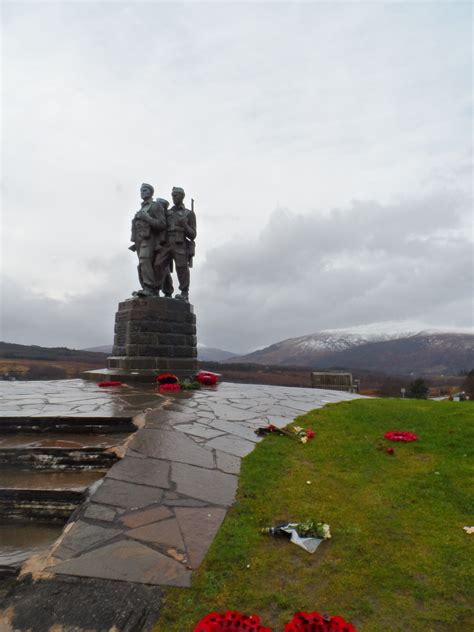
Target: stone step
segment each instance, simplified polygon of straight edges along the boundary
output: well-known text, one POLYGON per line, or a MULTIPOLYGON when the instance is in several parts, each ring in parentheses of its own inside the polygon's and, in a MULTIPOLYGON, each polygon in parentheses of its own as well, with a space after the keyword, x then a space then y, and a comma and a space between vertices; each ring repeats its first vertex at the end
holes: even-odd
POLYGON ((47 415, 27 416, 9 416, 8 413, 4 416, 0 417, 0 435, 4 433, 16 433, 20 432, 31 433, 40 433, 53 431, 63 433, 95 433, 99 434, 110 433, 126 433, 135 432, 137 429, 131 416, 96 416, 92 415, 72 416, 51 416, 47 415))
POLYGON ((0 520, 11 522, 32 522, 65 523, 71 514, 84 500, 87 487, 68 489, 33 489, 11 488, 0 488, 0 520))
POLYGON ((41 433, 25 433, 9 433, 2 435, 0 432, 0 449, 9 448, 65 448, 69 449, 76 448, 100 448, 105 449, 119 446, 124 443, 131 433, 81 434, 67 433, 67 437, 62 433, 55 432, 41 433))
POLYGON ((16 489, 45 491, 43 490, 59 490, 78 489, 85 490, 103 477, 106 470, 98 471, 68 471, 46 472, 33 472, 27 469, 22 469, 3 466, 0 475, 0 490, 9 490, 16 489))
POLYGON ((12 447, 8 448, 0 447, 0 469, 4 466, 26 469, 53 471, 60 469, 75 470, 101 470, 110 468, 119 458, 114 452, 98 447, 63 448, 59 447, 12 447))

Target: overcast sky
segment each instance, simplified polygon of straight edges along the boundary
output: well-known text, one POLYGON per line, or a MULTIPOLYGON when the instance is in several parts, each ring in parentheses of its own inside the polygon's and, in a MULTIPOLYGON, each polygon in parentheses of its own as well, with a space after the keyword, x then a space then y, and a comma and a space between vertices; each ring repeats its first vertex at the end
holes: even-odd
POLYGON ((182 186, 195 201, 198 224, 197 253, 190 294, 197 313, 199 342, 241 352, 322 329, 412 319, 434 326, 466 327, 472 325, 471 78, 472 63, 471 4, 460 2, 375 2, 155 3, 105 2, 3 2, 3 73, 2 306, 1 339, 17 343, 85 347, 111 343, 116 305, 138 287, 135 255, 128 251, 131 218, 139 206, 139 184, 151 181, 159 196, 169 198, 172 185, 182 186))

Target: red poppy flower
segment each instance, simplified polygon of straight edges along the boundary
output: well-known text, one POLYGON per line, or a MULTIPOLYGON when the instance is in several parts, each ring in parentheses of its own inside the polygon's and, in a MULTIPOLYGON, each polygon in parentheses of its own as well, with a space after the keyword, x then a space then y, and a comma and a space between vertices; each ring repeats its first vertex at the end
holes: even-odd
POLYGON ((212 372, 206 371, 199 371, 194 378, 203 385, 208 386, 213 386, 217 384, 218 380, 218 374, 212 372))
POLYGON ((292 620, 285 625, 284 632, 356 632, 354 626, 339 616, 330 617, 313 611, 311 612, 299 612, 295 614, 292 620))
POLYGON ((387 449, 386 447, 386 452, 391 455, 392 455, 396 454, 394 453, 394 449, 392 447, 388 447, 387 449))
POLYGON ((175 383, 162 383, 164 384, 160 384, 159 389, 160 392, 179 392, 181 391, 181 387, 179 384, 175 383))
POLYGON ((307 432, 306 430, 306 435, 308 439, 312 439, 315 435, 315 434, 313 430, 308 430, 307 432))
POLYGON ((168 373, 164 373, 157 376, 156 381, 160 384, 177 384, 179 381, 177 376, 173 374, 168 373))
POLYGON ((99 382, 98 385, 100 387, 105 387, 122 386, 122 382, 118 381, 101 381, 103 382, 99 382))
POLYGON ((418 439, 418 436, 414 433, 403 431, 392 431, 384 433, 384 437, 390 441, 409 442, 414 441, 418 439))
POLYGON ((193 632, 271 632, 270 629, 261 625, 258 616, 250 616, 236 612, 230 611, 223 613, 210 613, 203 618, 196 626, 193 632))

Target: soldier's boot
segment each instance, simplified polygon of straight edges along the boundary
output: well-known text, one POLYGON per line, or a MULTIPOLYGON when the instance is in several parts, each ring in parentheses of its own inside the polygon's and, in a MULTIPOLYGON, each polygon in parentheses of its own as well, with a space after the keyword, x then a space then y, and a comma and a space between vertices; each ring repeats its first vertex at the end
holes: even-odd
POLYGON ((144 288, 135 293, 133 293, 140 297, 154 297, 159 296, 159 292, 158 292, 153 288, 148 286, 144 286, 144 288))
POLYGON ((184 301, 189 302, 189 296, 188 292, 181 292, 180 294, 176 294, 175 297, 175 299, 184 301))

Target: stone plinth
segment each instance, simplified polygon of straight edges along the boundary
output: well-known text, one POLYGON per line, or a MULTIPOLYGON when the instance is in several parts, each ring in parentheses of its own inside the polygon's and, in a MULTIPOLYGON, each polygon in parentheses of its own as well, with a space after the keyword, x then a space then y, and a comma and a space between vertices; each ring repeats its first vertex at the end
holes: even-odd
POLYGON ((86 377, 93 379, 127 379, 135 381, 152 381, 158 372, 171 372, 182 378, 197 372, 197 358, 196 319, 192 305, 184 301, 158 297, 152 298, 130 299, 120 303, 116 315, 113 354, 107 361, 107 369, 87 372, 86 377))

